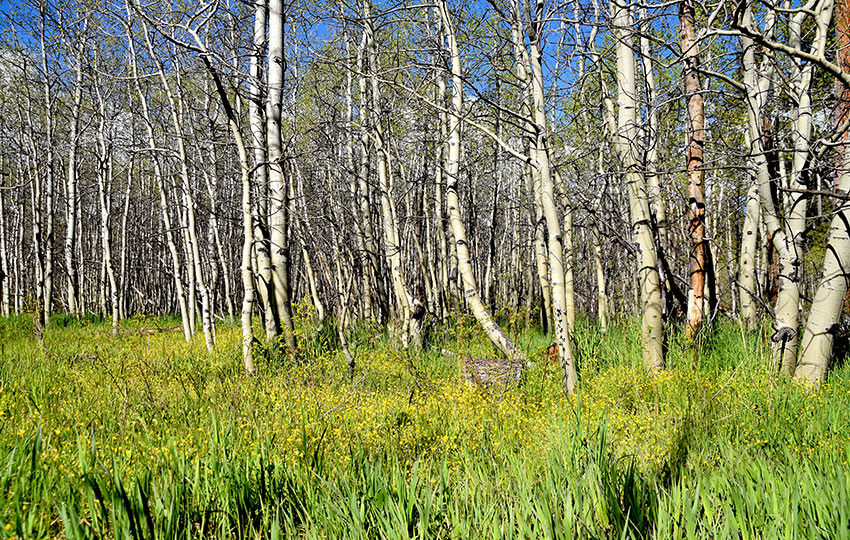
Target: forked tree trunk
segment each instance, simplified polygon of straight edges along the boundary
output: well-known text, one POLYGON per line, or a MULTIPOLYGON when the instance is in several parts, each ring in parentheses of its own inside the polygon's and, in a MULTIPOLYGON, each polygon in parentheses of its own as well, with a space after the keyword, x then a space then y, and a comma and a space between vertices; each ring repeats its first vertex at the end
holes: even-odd
MULTIPOLYGON (((570 335, 570 326, 568 322, 563 238, 555 200, 554 180, 549 159, 549 148, 543 86, 542 57, 540 45, 543 27, 543 0, 537 0, 535 18, 529 27, 531 74, 531 85, 533 102, 534 124, 536 140, 534 157, 540 177, 540 196, 548 232, 548 256, 552 286, 552 298, 553 320, 562 374, 562 387, 567 394, 574 393, 576 384, 576 372, 572 354, 570 335)), ((514 1, 514 14, 515 26, 519 24, 520 18, 518 2, 514 1)))
MULTIPOLYGON (((839 326, 848 289, 848 274, 847 269, 850 264, 850 203, 840 200, 840 208, 833 218, 830 227, 829 236, 822 269, 822 275, 811 306, 810 312, 800 346, 801 354, 799 362, 794 373, 794 378, 815 388, 824 382, 832 353, 833 342, 839 326)), ((841 171, 838 190, 843 193, 850 191, 850 145, 844 145, 844 161, 841 171)))
MULTIPOLYGON (((806 198, 802 191, 807 189, 807 172, 810 156, 810 140, 812 132, 812 104, 811 87, 814 66, 810 61, 801 67, 796 61, 792 66, 791 73, 792 88, 796 96, 797 105, 792 117, 793 121, 791 133, 794 149, 792 156, 792 168, 788 186, 797 192, 786 193, 784 198, 786 202, 788 227, 789 232, 792 236, 793 256, 797 268, 801 267, 807 210, 806 198)), ((810 46, 813 54, 823 55, 826 50, 829 27, 833 12, 833 0, 822 0, 814 7, 814 16, 817 32, 810 46)), ((802 45, 802 28, 806 13, 799 13, 792 16, 788 26, 790 46, 800 49, 802 45)), ((786 344, 786 350, 781 360, 780 371, 786 375, 793 375, 797 366, 797 350, 795 340, 786 344)), ((795 299, 792 294, 791 301, 797 300, 798 310, 790 310, 793 315, 799 317, 800 292, 795 299)), ((824 262, 824 283, 830 283, 827 272, 835 269, 827 269, 827 261, 824 262)), ((841 232, 835 231, 836 246, 840 245, 841 232)), ((792 322, 795 330, 798 324, 795 318, 792 322)))

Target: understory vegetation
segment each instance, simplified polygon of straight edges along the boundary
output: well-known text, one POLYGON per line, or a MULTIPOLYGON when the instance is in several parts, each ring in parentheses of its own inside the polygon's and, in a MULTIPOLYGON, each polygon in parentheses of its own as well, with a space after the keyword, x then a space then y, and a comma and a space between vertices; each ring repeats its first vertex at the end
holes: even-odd
POLYGON ((472 319, 457 319, 432 333, 426 351, 404 354, 382 331, 365 327, 351 329, 350 345, 357 364, 351 379, 331 322, 318 329, 307 315, 299 319, 300 358, 280 358, 258 350, 258 374, 246 377, 241 365, 239 327, 219 324, 217 351, 208 353, 201 336, 185 344, 174 320, 137 317, 123 323, 120 335, 113 337, 107 322, 56 317, 43 333, 28 316, 0 320, 0 538, 10 538, 544 538, 847 538, 850 525, 850 368, 839 364, 816 393, 775 374, 767 362, 769 329, 747 334, 735 323, 719 324, 695 352, 676 335, 668 336, 668 368, 653 376, 642 368, 639 328, 626 322, 615 326, 604 336, 580 319, 573 335, 581 381, 576 395, 564 396, 558 367, 546 358, 547 338, 520 320, 504 320, 505 327, 533 361, 516 387, 473 388, 460 377, 460 357, 495 355, 492 346, 472 319))

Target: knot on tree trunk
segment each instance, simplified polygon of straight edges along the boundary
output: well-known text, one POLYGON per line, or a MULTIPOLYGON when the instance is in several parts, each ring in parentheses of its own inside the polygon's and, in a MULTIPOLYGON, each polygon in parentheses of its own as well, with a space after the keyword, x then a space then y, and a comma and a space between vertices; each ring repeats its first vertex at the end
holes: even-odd
POLYGON ((784 343, 796 337, 796 330, 788 326, 786 326, 776 330, 774 334, 771 337, 771 341, 775 343, 783 342, 784 343))

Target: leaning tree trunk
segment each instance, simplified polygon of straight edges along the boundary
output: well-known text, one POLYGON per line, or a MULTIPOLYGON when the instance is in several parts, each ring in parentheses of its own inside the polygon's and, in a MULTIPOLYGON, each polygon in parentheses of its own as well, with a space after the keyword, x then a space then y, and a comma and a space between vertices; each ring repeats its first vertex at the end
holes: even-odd
MULTIPOLYGON (((549 148, 543 86, 542 57, 540 45, 543 27, 543 0, 537 0, 535 19, 529 27, 531 78, 531 89, 533 101, 534 131, 536 136, 534 158, 540 178, 540 195, 548 233, 547 245, 552 287, 552 303, 554 327, 562 373, 562 383, 564 391, 568 394, 575 392, 576 374, 571 348, 565 271, 563 238, 555 200, 554 181, 548 154, 549 148)), ((513 7, 514 28, 520 25, 519 3, 515 1, 513 7)))
MULTIPOLYGON (((848 286, 848 274, 847 269, 850 264, 850 201, 840 201, 840 206, 831 223, 828 242, 822 269, 822 276, 814 297, 801 343, 801 357, 794 373, 795 379, 816 387, 824 382, 831 355, 834 338, 839 326, 848 286)), ((845 145, 845 155, 838 190, 844 194, 850 190, 850 145, 845 145)))
MULTIPOLYGON (((806 198, 803 192, 807 189, 807 172, 810 156, 810 139, 812 131, 812 105, 811 86, 814 66, 810 61, 801 67, 796 61, 791 67, 791 77, 792 87, 797 98, 797 105, 793 115, 791 138, 793 142, 792 168, 789 187, 797 192, 786 193, 788 228, 792 243, 794 259, 799 267, 802 258, 804 234, 806 229, 806 217, 807 209, 806 198)), ((816 4, 814 17, 817 28, 817 33, 811 45, 812 53, 820 56, 825 53, 829 26, 832 19, 833 0, 823 0, 816 4)), ((792 16, 788 26, 790 46, 800 49, 802 44, 802 28, 806 13, 799 13, 792 16)), ((786 375, 793 375, 796 369, 797 353, 796 344, 793 340, 786 344, 786 351, 781 360, 780 371, 786 375)), ((793 315, 799 315, 799 309, 791 311, 793 315)), ((793 320, 795 329, 798 321, 793 320)), ((799 305, 799 291, 796 299, 799 305)))
POLYGON ((461 119, 463 112, 463 82, 459 51, 454 31, 445 0, 441 0, 437 7, 439 11, 438 16, 448 46, 451 59, 452 83, 452 97, 448 122, 448 140, 445 167, 447 180, 446 199, 452 232, 454 237, 459 268, 464 285, 466 301, 477 320, 496 347, 512 361, 526 362, 525 356, 502 330, 492 317, 480 297, 470 258, 465 229, 460 210, 460 205, 457 189, 459 177, 461 142, 461 119))

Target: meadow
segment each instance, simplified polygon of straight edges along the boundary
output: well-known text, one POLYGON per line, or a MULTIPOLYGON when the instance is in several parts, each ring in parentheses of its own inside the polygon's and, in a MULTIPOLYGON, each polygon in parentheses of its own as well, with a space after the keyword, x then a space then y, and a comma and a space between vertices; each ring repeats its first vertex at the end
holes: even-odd
POLYGON ((321 329, 304 313, 299 319, 300 359, 258 354, 259 374, 249 377, 241 370, 239 328, 220 323, 216 352, 207 353, 202 336, 187 344, 175 330, 149 333, 144 329, 173 327, 175 320, 139 317, 123 322, 121 335, 111 337, 108 323, 57 317, 43 333, 29 316, 0 320, 0 538, 493 538, 737 538, 850 538, 850 367, 838 364, 824 387, 814 393, 773 373, 767 361, 768 329, 747 333, 735 322, 718 323, 695 351, 674 332, 669 335, 668 369, 653 376, 641 369, 638 329, 624 321, 603 336, 591 325, 579 320, 574 336, 580 380, 579 393, 568 398, 560 390, 558 368, 543 357, 548 339, 518 319, 504 324, 534 361, 517 386, 476 388, 462 380, 457 355, 488 356, 495 354, 472 320, 460 317, 433 333, 427 350, 414 354, 403 353, 379 328, 353 328, 349 341, 358 363, 351 379, 331 322, 321 329))

